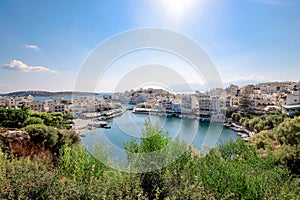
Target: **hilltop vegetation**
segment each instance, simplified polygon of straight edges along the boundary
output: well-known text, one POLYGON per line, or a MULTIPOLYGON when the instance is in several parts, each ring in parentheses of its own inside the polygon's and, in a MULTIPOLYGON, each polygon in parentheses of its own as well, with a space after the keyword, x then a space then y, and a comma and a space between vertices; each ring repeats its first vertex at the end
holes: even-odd
MULTIPOLYGON (((52 123, 54 119, 48 121, 36 114, 26 116, 36 117, 37 124, 26 124, 24 117, 19 118, 23 123, 17 123, 18 126, 27 126, 22 129, 27 131, 35 145, 41 144, 47 149, 55 148, 56 154, 50 154, 46 157, 32 156, 15 157, 8 153, 0 152, 0 199, 7 199, 299 199, 300 193, 300 184, 295 170, 298 163, 290 164, 291 159, 278 160, 276 156, 281 154, 271 148, 273 144, 266 141, 277 141, 281 148, 292 147, 297 152, 299 141, 299 118, 285 120, 273 129, 268 130, 268 139, 262 139, 263 143, 257 142, 257 138, 249 144, 240 140, 228 142, 210 150, 206 155, 195 153, 191 147, 179 140, 172 140, 167 133, 158 126, 146 121, 142 132, 143 136, 140 142, 133 140, 123 145, 127 151, 128 167, 129 171, 140 173, 131 173, 119 171, 108 167, 104 164, 109 163, 107 149, 99 144, 94 152, 89 152, 79 143, 64 135, 70 136, 66 129, 58 129, 54 127, 64 127, 59 123, 52 123), (155 159, 149 159, 148 155, 153 152, 158 153, 150 156, 155 159), (57 154, 57 160, 51 159, 57 154), (38 119, 44 120, 42 125, 38 119), (266 152, 260 152, 262 147, 266 152)), ((299 158, 299 154, 294 154, 293 159, 299 158)), ((262 136, 263 131, 256 136, 262 136)))
POLYGON ((96 93, 84 92, 65 91, 58 92, 40 91, 16 91, 18 92, 13 92, 5 94, 0 94, 0 96, 20 97, 31 95, 37 97, 45 97, 62 96, 70 96, 75 95, 81 96, 96 95, 96 93))
POLYGON ((73 123, 72 119, 74 119, 73 115, 69 114, 65 114, 58 112, 53 113, 49 113, 34 111, 30 111, 29 107, 23 105, 21 109, 7 108, 1 108, 0 106, 0 127, 9 128, 20 128, 28 126, 26 125, 37 124, 43 124, 47 126, 51 126, 56 128, 69 129, 70 129, 73 123))

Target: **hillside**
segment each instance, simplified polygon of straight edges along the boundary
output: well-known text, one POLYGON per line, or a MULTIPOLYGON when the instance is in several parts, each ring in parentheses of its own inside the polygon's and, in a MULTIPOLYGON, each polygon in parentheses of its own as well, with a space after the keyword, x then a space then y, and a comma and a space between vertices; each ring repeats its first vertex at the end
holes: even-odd
POLYGON ((0 94, 0 96, 6 96, 15 97, 26 96, 31 95, 35 97, 42 97, 59 96, 67 96, 76 95, 81 96, 93 95, 97 95, 97 93, 82 92, 64 91, 55 92, 43 91, 16 91, 18 92, 13 92, 5 94, 0 94))

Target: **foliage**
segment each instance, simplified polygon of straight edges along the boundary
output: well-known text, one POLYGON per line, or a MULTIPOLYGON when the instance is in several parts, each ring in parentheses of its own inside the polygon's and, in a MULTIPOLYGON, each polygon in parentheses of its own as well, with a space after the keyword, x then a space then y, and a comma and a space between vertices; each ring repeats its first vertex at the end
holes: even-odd
POLYGON ((65 130, 61 130, 41 124, 33 124, 27 126, 23 129, 28 133, 31 138, 31 141, 38 146, 43 147, 43 148, 51 151, 52 155, 56 155, 59 154, 59 150, 65 145, 70 145, 75 144, 80 142, 80 139, 78 135, 73 131, 65 130))
POLYGON ((6 157, 0 150, 0 198, 3 199, 47 199, 47 193, 51 192, 52 185, 56 178, 50 163, 47 163, 47 160, 36 159, 34 160, 30 160, 27 158, 22 158, 10 160, 6 159, 6 157))
POLYGON ((32 141, 37 144, 44 144, 48 147, 52 147, 53 146, 57 143, 58 139, 58 135, 59 131, 56 129, 52 127, 49 127, 45 125, 41 124, 33 124, 25 127, 24 129, 30 136, 32 141))
POLYGON ((199 160, 198 164, 199 170, 197 177, 199 177, 202 182, 204 189, 204 195, 212 199, 212 195, 216 199, 279 199, 286 198, 287 193, 289 193, 289 189, 293 190, 288 183, 289 181, 290 183, 289 172, 285 167, 276 167, 272 157, 262 158, 255 153, 255 150, 248 146, 242 141, 238 140, 236 143, 230 142, 210 151, 209 154, 199 160), (290 188, 286 191, 282 190, 282 188, 290 188))
POLYGON ((266 114, 259 116, 254 117, 252 116, 251 118, 247 117, 241 117, 239 121, 241 123, 246 127, 253 131, 259 132, 265 130, 271 130, 275 127, 277 126, 284 121, 287 117, 285 114, 277 112, 278 113, 272 114, 266 114))
POLYGON ((44 124, 47 126, 51 126, 55 127, 60 128, 70 129, 72 125, 75 122, 71 121, 75 118, 70 114, 65 114, 57 112, 55 113, 49 113, 34 111, 30 111, 28 106, 24 106, 23 105, 21 109, 9 108, 0 108, 0 127, 13 128, 21 128, 28 125, 33 124, 44 124))
POLYGON ((235 113, 232 113, 231 117, 234 121, 239 122, 241 118, 241 114, 239 113, 233 112, 235 113))
POLYGON ((287 119, 277 127, 276 128, 274 133, 275 133, 276 138, 280 143, 281 144, 296 145, 300 144, 300 117, 297 117, 293 119, 287 118, 289 119, 287 119))
POLYGON ((127 154, 129 165, 133 170, 142 171, 140 178, 141 186, 144 192, 148 195, 150 199, 159 198, 164 198, 169 192, 169 188, 163 186, 167 183, 163 180, 165 175, 173 172, 174 170, 181 171, 186 163, 188 159, 191 156, 185 143, 182 142, 177 139, 173 140, 168 136, 168 132, 162 130, 162 129, 158 124, 154 125, 151 122, 149 118, 145 122, 144 127, 142 131, 142 136, 141 140, 139 144, 133 140, 129 142, 124 144, 126 151, 127 149, 127 154))
POLYGON ((245 125, 245 127, 249 128, 249 126, 250 118, 246 117, 242 117, 239 122, 243 124, 244 127, 245 125))
POLYGON ((48 113, 35 111, 31 111, 30 113, 30 117, 33 117, 42 119, 45 125, 60 128, 64 128, 69 129, 71 128, 71 124, 73 124, 73 122, 72 120, 74 119, 73 115, 69 114, 64 114, 60 112, 48 113))
POLYGON ((23 158, 8 160, 3 153, 0 153, 0 195, 1 199, 160 199, 164 197, 167 199, 297 199, 299 195, 299 182, 295 179, 291 179, 289 172, 286 167, 276 166, 271 156, 264 158, 257 155, 255 150, 241 141, 230 142, 210 150, 206 156, 192 155, 187 151, 188 156, 184 155, 183 158, 167 167, 152 173, 160 176, 150 176, 152 183, 156 185, 158 180, 153 179, 159 177, 161 182, 161 188, 157 188, 152 194, 147 193, 142 186, 142 177, 146 174, 126 173, 108 168, 98 160, 93 157, 80 145, 67 146, 61 147, 59 162, 55 167, 46 160, 37 159, 31 160, 23 158))
POLYGON ((0 127, 13 128, 21 128, 29 115, 29 107, 23 105, 21 109, 7 108, 0 108, 0 127))
POLYGON ((61 102, 61 103, 67 105, 65 104, 69 104, 70 106, 71 102, 71 101, 66 99, 62 99, 61 102))
POLYGON ((120 104, 114 104, 114 108, 117 109, 121 108, 123 106, 120 104))
POLYGON ((35 117, 29 117, 25 120, 24 125, 25 126, 35 124, 44 124, 44 123, 43 119, 35 117))
POLYGON ((294 173, 300 174, 300 168, 299 170, 300 162, 300 117, 297 117, 292 119, 288 118, 282 123, 274 129, 274 133, 276 140, 282 145, 276 150, 275 155, 278 161, 283 164, 288 166, 294 173))
POLYGON ((251 103, 250 98, 248 94, 244 94, 246 95, 241 96, 239 102, 239 107, 242 112, 246 112, 250 111, 251 105, 251 103))
POLYGON ((293 177, 289 169, 295 169, 300 165, 295 162, 299 157, 299 118, 286 120, 271 130, 264 130, 254 137, 257 144, 253 145, 253 140, 248 144, 240 140, 227 142, 209 150, 206 155, 202 155, 194 149, 178 139, 171 139, 166 131, 162 130, 158 125, 151 124, 150 119, 146 121, 142 132, 143 136, 140 142, 132 141, 125 144, 125 148, 128 152, 128 164, 133 170, 142 167, 148 167, 148 171, 141 173, 128 173, 108 168, 103 162, 102 158, 106 159, 107 152, 97 151, 92 155, 80 144, 71 145, 76 139, 73 131, 61 130, 39 124, 30 125, 26 127, 32 137, 36 137, 37 142, 51 143, 54 149, 59 150, 59 157, 56 163, 52 163, 51 157, 43 159, 37 158, 30 160, 26 158, 9 158, 0 151, 0 199, 7 199, 299 199, 300 191, 300 181, 293 177), (265 149, 265 155, 256 152, 258 146, 265 149), (152 152, 158 152, 154 160, 148 159, 147 155, 153 156, 152 152), (296 137, 295 141, 290 138, 296 137), (268 154, 268 150, 273 153, 268 154))
MULTIPOLYGON (((299 166, 300 164, 300 117, 292 119, 288 118, 277 126, 271 130, 265 130, 256 135, 251 140, 251 144, 255 146, 261 154, 265 155, 271 153, 275 159, 277 163, 287 166, 293 173, 300 174, 299 166)), ((276 123, 278 123, 283 119, 277 119, 276 123)))

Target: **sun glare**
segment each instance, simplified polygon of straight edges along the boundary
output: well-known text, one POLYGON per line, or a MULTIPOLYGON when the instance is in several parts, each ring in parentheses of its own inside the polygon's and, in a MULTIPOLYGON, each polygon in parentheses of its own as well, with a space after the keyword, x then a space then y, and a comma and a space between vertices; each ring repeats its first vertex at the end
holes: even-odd
POLYGON ((190 12, 200 1, 201 0, 160 0, 161 5, 165 10, 167 15, 173 19, 177 21, 181 20, 184 16, 190 12))

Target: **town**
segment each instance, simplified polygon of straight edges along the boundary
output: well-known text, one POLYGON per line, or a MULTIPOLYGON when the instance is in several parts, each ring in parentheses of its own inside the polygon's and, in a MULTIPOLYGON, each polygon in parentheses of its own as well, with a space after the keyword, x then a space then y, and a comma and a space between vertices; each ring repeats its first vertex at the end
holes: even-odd
POLYGON ((59 98, 50 98, 43 102, 36 100, 31 95, 24 97, 14 97, 4 96, 0 97, 0 107, 20 108, 23 104, 29 106, 31 110, 43 112, 55 112, 70 113, 77 117, 92 118, 101 117, 105 119, 122 114, 125 108, 137 114, 141 113, 146 114, 165 116, 175 116, 185 118, 198 119, 202 121, 219 122, 226 122, 226 114, 235 112, 239 107, 243 106, 253 113, 262 114, 275 111, 280 110, 289 116, 296 116, 300 115, 300 81, 298 82, 273 82, 261 83, 254 85, 248 85, 241 87, 233 84, 224 89, 220 88, 216 88, 206 92, 201 92, 197 91, 191 94, 174 94, 162 89, 155 89, 151 88, 127 91, 120 93, 104 94, 102 98, 91 96, 75 96, 69 99, 59 98))
POLYGON ((224 122, 226 118, 225 112, 231 113, 237 110, 244 100, 248 100, 248 109, 255 113, 265 113, 280 110, 290 116, 298 116, 300 113, 300 82, 276 82, 260 83, 256 85, 248 85, 241 87, 235 85, 231 85, 225 89, 217 88, 207 92, 201 92, 197 91, 192 94, 173 94, 162 89, 154 89, 152 88, 126 91, 122 93, 105 94, 101 99, 94 96, 81 96, 71 98, 68 100, 62 97, 58 98, 50 98, 43 102, 36 100, 31 95, 24 97, 10 97, 4 96, 0 97, 0 107, 20 108, 24 104, 30 107, 31 110, 43 112, 54 112, 71 113, 77 116, 83 116, 88 118, 104 116, 109 117, 114 114, 122 113, 121 105, 126 105, 127 109, 131 110, 135 113, 140 113, 164 116, 173 116, 198 119, 202 121, 220 122, 224 122), (98 110, 99 114, 95 114, 98 110))

